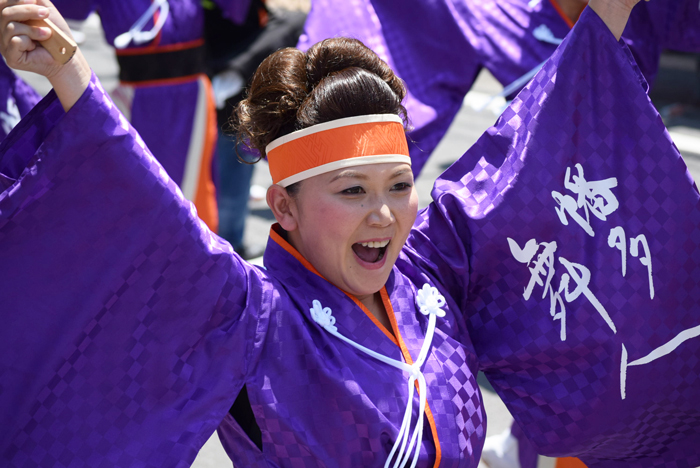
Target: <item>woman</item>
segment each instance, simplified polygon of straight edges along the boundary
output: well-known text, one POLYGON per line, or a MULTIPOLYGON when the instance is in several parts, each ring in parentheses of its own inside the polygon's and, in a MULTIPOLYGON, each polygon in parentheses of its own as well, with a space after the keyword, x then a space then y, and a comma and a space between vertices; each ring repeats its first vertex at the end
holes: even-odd
POLYGON ((436 182, 432 206, 418 214, 401 114, 404 89, 389 68, 359 43, 341 39, 318 44, 307 54, 286 50, 273 55, 261 66, 237 118, 253 145, 267 154, 274 182, 267 200, 277 219, 265 255, 266 270, 252 267, 209 232, 100 87, 79 53, 60 69, 32 42, 48 35, 22 22, 55 13, 28 1, 2 1, 3 53, 11 64, 46 74, 55 89, 2 144, 2 173, 15 183, 0 197, 0 248, 5 326, 0 337, 2 387, 0 452, 9 465, 186 466, 216 427, 235 466, 474 466, 478 460, 485 432, 485 418, 475 374, 483 368, 540 450, 576 454, 591 466, 670 466, 699 463, 698 387, 677 380, 697 375, 698 329, 692 318, 694 283, 700 272, 697 259, 698 194, 646 95, 625 48, 617 42, 634 1, 592 2, 565 44, 489 132, 436 182), (244 383, 263 438, 260 450, 226 413, 244 383), (584 202, 580 207, 570 194, 578 192, 584 202))

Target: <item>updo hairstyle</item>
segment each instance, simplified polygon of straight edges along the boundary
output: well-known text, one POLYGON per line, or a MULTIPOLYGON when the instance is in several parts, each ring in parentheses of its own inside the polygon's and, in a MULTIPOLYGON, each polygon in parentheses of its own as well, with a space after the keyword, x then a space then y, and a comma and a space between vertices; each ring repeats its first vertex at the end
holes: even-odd
POLYGON ((239 103, 233 114, 232 121, 239 141, 246 141, 249 147, 258 151, 261 156, 265 156, 265 147, 276 138, 313 125, 341 118, 370 114, 390 114, 399 115, 406 125, 406 112, 401 103, 406 93, 403 83, 377 55, 358 40, 345 38, 333 38, 317 43, 305 53, 293 48, 282 49, 272 54, 261 63, 252 79, 247 97, 239 103))

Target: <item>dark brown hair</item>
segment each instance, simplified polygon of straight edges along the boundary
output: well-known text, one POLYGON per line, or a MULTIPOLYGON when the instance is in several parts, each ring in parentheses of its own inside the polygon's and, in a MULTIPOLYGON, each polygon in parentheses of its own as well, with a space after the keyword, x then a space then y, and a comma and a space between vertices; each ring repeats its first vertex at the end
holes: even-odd
POLYGON ((406 124, 406 112, 401 103, 406 93, 403 83, 377 55, 358 40, 345 38, 333 38, 317 43, 305 53, 293 48, 279 50, 263 61, 253 76, 247 97, 239 103, 231 120, 239 141, 244 141, 264 157, 266 144, 281 136, 317 124, 341 118, 369 114, 393 114, 401 116, 406 124))

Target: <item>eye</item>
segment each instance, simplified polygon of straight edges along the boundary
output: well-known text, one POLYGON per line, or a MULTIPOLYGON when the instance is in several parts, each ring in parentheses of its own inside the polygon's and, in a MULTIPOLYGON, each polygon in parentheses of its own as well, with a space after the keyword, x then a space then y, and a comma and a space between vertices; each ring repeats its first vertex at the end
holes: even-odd
POLYGON ((392 186, 392 191, 405 191, 410 190, 410 189, 413 185, 413 184, 406 182, 401 182, 392 186))
POLYGON ((364 189, 362 187, 358 186, 354 186, 354 187, 349 188, 342 191, 341 193, 347 195, 356 195, 364 193, 364 189))

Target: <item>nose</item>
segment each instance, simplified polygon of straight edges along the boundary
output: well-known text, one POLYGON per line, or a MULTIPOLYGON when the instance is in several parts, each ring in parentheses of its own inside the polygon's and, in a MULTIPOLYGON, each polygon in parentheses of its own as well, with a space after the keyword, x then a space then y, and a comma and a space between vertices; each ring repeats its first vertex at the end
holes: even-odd
POLYGON ((395 220, 393 213, 388 203, 382 197, 376 197, 372 204, 371 210, 368 216, 368 222, 371 226, 384 227, 388 226, 394 222, 395 220))

